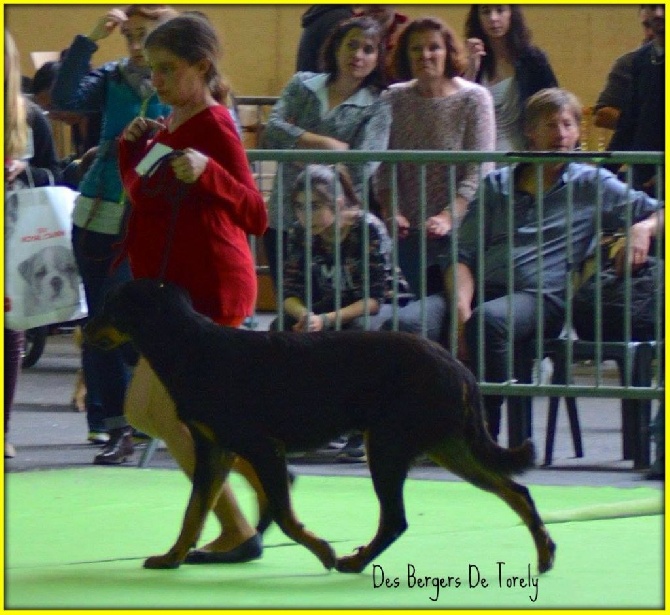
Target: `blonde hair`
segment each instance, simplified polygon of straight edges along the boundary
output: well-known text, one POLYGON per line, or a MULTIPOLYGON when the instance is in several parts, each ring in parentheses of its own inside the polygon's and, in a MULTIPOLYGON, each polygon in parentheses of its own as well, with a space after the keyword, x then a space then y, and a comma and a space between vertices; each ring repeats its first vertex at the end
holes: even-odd
POLYGON ((28 128, 26 114, 26 101, 21 92, 21 80, 20 57, 14 39, 6 29, 5 32, 5 62, 6 66, 5 91, 5 158, 17 158, 27 150, 28 136, 28 128))

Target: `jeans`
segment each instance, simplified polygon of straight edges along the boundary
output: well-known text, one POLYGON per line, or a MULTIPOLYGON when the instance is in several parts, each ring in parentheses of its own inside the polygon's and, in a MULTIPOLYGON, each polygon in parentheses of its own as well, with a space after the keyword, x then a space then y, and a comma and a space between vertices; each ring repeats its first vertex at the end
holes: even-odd
MULTIPOLYGON (((125 360, 123 349, 103 350, 84 341, 82 349, 82 363, 87 392, 86 407, 90 430, 122 428, 127 424, 123 416, 124 397, 130 378, 130 369, 125 360)), ((75 225, 72 234, 73 247, 76 261, 84 286, 89 316, 93 317, 101 311, 105 297, 112 288, 132 278, 129 264, 126 258, 112 271, 112 265, 119 254, 119 236, 99 233, 83 229, 75 225)))
POLYGON ((10 417, 20 371, 24 341, 24 332, 20 331, 10 330, 5 328, 4 371, 5 382, 4 383, 4 429, 5 435, 8 431, 10 417))
MULTIPOLYGON (((509 333, 513 326, 513 334, 515 357, 521 351, 527 350, 528 343, 534 338, 538 322, 538 307, 536 294, 519 291, 509 295, 500 290, 487 290, 483 301, 475 306, 471 318, 465 323, 465 336, 472 368, 478 380, 495 383, 504 382, 516 375, 508 373, 508 355, 510 348, 509 333), (482 353, 485 372, 483 376, 476 373, 482 353), (483 339, 479 338, 479 314, 483 312, 483 339)), ((545 296, 543 300, 544 336, 549 338, 558 336, 562 328, 564 320, 564 310, 559 303, 545 296)), ((499 433, 503 395, 487 395, 483 398, 490 433, 496 440, 499 433)))

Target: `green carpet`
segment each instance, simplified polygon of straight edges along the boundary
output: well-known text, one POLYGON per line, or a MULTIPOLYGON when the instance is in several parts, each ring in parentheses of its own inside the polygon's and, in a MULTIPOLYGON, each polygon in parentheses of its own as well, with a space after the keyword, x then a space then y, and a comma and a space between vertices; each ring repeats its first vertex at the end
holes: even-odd
MULTIPOLYGON (((405 488, 409 530, 359 576, 326 571, 308 551, 288 540, 275 526, 267 532, 263 559, 247 564, 223 566, 182 566, 179 570, 151 571, 141 568, 144 557, 166 551, 177 536, 189 491, 186 479, 178 471, 92 468, 7 474, 5 478, 5 608, 181 608, 441 608, 661 608, 664 603, 663 493, 650 488, 622 489, 603 487, 531 487, 531 492, 558 547, 555 569, 537 577, 535 551, 529 534, 512 511, 497 498, 464 483, 410 480, 405 488)), ((377 525, 377 504, 368 478, 300 476, 294 492, 295 509, 307 527, 331 541, 338 554, 346 554, 370 539, 377 525)), ((233 476, 233 485, 246 511, 256 519, 253 496, 239 477, 233 476)), ((203 541, 216 534, 216 521, 207 525, 203 541)))

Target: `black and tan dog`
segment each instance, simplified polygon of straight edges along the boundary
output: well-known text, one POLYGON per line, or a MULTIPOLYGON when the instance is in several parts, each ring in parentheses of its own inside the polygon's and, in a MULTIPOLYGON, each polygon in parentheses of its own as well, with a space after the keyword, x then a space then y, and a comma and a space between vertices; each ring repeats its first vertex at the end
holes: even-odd
POLYGON ((527 489, 508 477, 533 465, 534 449, 530 440, 514 451, 501 448, 490 439, 484 425, 480 393, 472 374, 440 346, 413 335, 389 332, 263 333, 218 326, 194 311, 185 292, 172 285, 142 278, 125 284, 109 295, 103 311, 85 327, 90 342, 111 347, 131 339, 153 368, 174 399, 179 417, 191 430, 196 444, 196 463, 192 491, 180 536, 168 553, 145 560, 145 568, 173 568, 179 566, 198 539, 208 510, 237 453, 251 463, 265 489, 272 515, 285 534, 314 553, 326 568, 359 573, 407 529, 402 488, 412 461, 421 453, 478 487, 500 496, 521 518, 530 531, 536 546, 540 573, 552 568, 555 548, 527 489), (305 529, 292 510, 287 482, 285 452, 311 450, 354 428, 365 432, 370 473, 381 509, 378 531, 370 543, 351 555, 338 559, 329 543, 305 529))

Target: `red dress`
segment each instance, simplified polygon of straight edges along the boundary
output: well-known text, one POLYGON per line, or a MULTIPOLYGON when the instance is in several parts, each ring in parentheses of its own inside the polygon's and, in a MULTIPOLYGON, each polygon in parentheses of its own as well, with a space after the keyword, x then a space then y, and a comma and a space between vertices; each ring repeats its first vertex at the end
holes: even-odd
POLYGON ((224 106, 212 106, 192 117, 174 131, 162 130, 152 139, 141 139, 133 143, 120 139, 119 162, 123 184, 132 204, 125 245, 134 277, 159 277, 165 253, 169 249, 164 278, 188 290, 196 310, 222 324, 237 325, 253 311, 257 289, 256 275, 247 235, 262 235, 267 225, 266 206, 251 174, 248 161, 230 114, 224 106), (194 184, 186 184, 176 179, 168 162, 164 162, 152 175, 139 176, 135 168, 155 143, 162 143, 176 150, 192 148, 209 157, 206 169, 194 184), (172 239, 168 240, 176 200, 178 209, 172 239))

